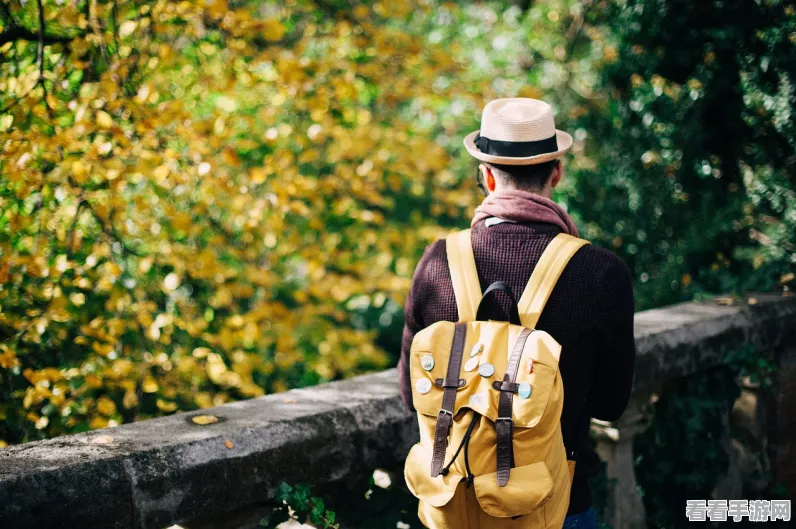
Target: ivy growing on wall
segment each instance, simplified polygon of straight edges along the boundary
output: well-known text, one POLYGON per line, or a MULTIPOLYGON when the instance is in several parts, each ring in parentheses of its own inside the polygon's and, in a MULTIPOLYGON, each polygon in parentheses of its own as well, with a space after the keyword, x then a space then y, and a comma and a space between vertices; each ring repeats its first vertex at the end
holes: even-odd
MULTIPOLYGON (((765 390, 770 387, 775 364, 748 344, 729 354, 727 366, 673 381, 650 407, 651 421, 647 430, 636 438, 634 447, 636 476, 642 493, 649 528, 672 529, 691 527, 685 515, 686 500, 705 499, 784 499, 782 490, 763 476, 762 480, 770 483, 762 490, 744 490, 741 498, 713 498, 714 489, 727 470, 729 465, 728 444, 732 432, 729 425, 730 411, 740 392, 738 380, 743 378, 765 390)), ((740 528, 744 522, 734 524, 740 528)))
POLYGON ((287 520, 293 520, 323 529, 335 529, 341 526, 362 529, 382 529, 387 527, 401 529, 422 529, 422 525, 416 517, 417 501, 406 489, 401 478, 400 482, 393 482, 391 475, 381 470, 376 470, 359 491, 341 493, 340 489, 332 493, 325 495, 305 484, 291 485, 283 482, 278 488, 268 514, 258 524, 263 528, 274 529, 287 520))

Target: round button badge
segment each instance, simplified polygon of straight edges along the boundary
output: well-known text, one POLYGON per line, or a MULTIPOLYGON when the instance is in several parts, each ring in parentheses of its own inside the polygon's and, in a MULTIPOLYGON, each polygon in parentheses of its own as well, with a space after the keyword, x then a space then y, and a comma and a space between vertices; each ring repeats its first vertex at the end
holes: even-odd
POLYGON ((432 385, 430 380, 424 378, 418 380, 415 385, 415 388, 419 394, 427 394, 431 389, 432 385))
POLYGON ((495 366, 490 363, 485 363, 480 365, 478 371, 480 375, 486 378, 491 377, 495 371, 495 366))
POLYGON ((518 396, 524 399, 528 399, 530 397, 531 393, 531 385, 527 383, 521 383, 518 387, 518 396))
POLYGON ((424 370, 429 371, 433 368, 435 364, 434 360, 432 356, 427 354, 421 357, 421 366, 424 370))
POLYGON ((476 357, 472 357, 474 358, 470 358, 466 363, 465 362, 464 369, 466 372, 470 372, 474 370, 478 367, 478 358, 476 357))
POLYGON ((470 352, 470 357, 474 357, 480 354, 484 350, 484 346, 483 344, 479 342, 474 345, 470 352))

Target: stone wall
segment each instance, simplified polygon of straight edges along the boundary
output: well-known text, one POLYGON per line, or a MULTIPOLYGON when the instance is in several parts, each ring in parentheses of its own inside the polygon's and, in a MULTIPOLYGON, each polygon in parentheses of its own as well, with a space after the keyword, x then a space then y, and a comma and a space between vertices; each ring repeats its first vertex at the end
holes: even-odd
MULTIPOLYGON (((414 416, 406 412, 399 400, 395 370, 202 410, 92 432, 0 449, 0 527, 18 529, 50 527, 77 528, 95 527, 157 529, 188 520, 210 520, 196 525, 232 527, 268 499, 281 481, 324 486, 358 479, 376 467, 398 467, 418 435, 414 416), (204 426, 192 422, 193 416, 212 413, 220 421, 204 426)), ((599 452, 607 464, 608 477, 617 480, 608 497, 613 528, 644 528, 644 508, 636 488, 633 466, 633 437, 644 428, 642 408, 653 393, 674 378, 692 375, 726 362, 728 353, 749 342, 761 350, 774 351, 782 367, 777 373, 778 389, 768 403, 758 398, 754 386, 745 387, 732 418, 755 432, 765 449, 764 464, 772 464, 777 479, 795 491, 796 461, 793 442, 796 426, 796 298, 759 298, 754 305, 723 306, 710 302, 692 302, 636 314, 637 370, 631 407, 617 423, 594 423, 599 452)), ((735 457, 728 487, 745 478, 744 469, 755 463, 735 457)))
MULTIPOLYGON (((644 412, 647 405, 674 379, 693 376, 731 361, 732 354, 745 344, 749 344, 777 364, 775 387, 769 392, 775 397, 769 402, 762 402, 759 386, 741 380, 741 394, 727 414, 727 431, 722 432, 730 460, 728 472, 716 479, 715 499, 740 499, 742 490, 760 490, 772 480, 787 486, 792 496, 796 496, 796 485, 793 481, 792 470, 796 464, 793 458, 794 437, 787 436, 796 419, 794 395, 786 385, 796 380, 790 351, 796 340, 796 297, 756 296, 750 304, 748 299, 731 305, 708 302, 690 302, 635 314, 635 329, 638 354, 633 392, 629 406, 621 418, 612 424, 594 420, 592 427, 597 439, 597 452, 606 464, 607 478, 615 484, 609 488, 608 521, 615 529, 646 529, 645 509, 635 479, 633 446, 635 437, 646 429, 648 418, 644 412), (773 431, 769 426, 768 416, 774 416, 773 431), (779 467, 772 466, 772 453, 779 467)), ((684 505, 671 507, 684 510, 684 505)))
MULTIPOLYGON (((796 347, 792 346, 781 349, 778 356, 778 369, 775 375, 775 384, 776 390, 772 396, 772 401, 765 408, 771 411, 766 430, 770 442, 769 447, 773 478, 778 483, 787 487, 791 497, 796 498, 796 347)), ((792 328, 792 332, 796 335, 796 328, 792 328)))

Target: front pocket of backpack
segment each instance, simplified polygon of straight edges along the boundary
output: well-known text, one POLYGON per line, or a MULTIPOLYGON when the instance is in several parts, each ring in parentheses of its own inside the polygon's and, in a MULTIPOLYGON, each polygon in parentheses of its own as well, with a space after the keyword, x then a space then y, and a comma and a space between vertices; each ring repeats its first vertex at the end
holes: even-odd
POLYGON ((508 483, 503 487, 497 486, 497 472, 478 476, 474 480, 475 494, 482 509, 491 516, 503 518, 526 515, 542 507, 551 496, 553 491, 553 480, 545 462, 539 461, 531 464, 511 469, 508 483))
POLYGON ((453 472, 432 478, 429 473, 432 455, 419 443, 413 446, 405 462, 404 475, 407 486, 412 494, 420 500, 434 507, 441 507, 447 504, 454 496, 458 485, 463 477, 453 472))

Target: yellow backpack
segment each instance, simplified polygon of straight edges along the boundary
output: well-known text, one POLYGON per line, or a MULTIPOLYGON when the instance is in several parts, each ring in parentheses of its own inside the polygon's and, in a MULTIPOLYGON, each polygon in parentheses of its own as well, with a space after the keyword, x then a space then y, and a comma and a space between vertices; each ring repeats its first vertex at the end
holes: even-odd
POLYGON ((417 333, 411 346, 409 363, 414 405, 418 414, 420 441, 411 449, 405 464, 405 480, 411 492, 420 500, 418 516, 430 529, 497 529, 504 528, 561 529, 568 507, 574 461, 567 461, 560 424, 564 395, 558 364, 561 347, 549 333, 534 329, 542 310, 569 258, 588 241, 561 233, 546 248, 508 322, 483 320, 479 310, 482 298, 499 289, 515 299, 509 287, 502 282, 493 283, 482 296, 472 250, 470 229, 447 237, 447 254, 460 322, 438 322, 417 333))

